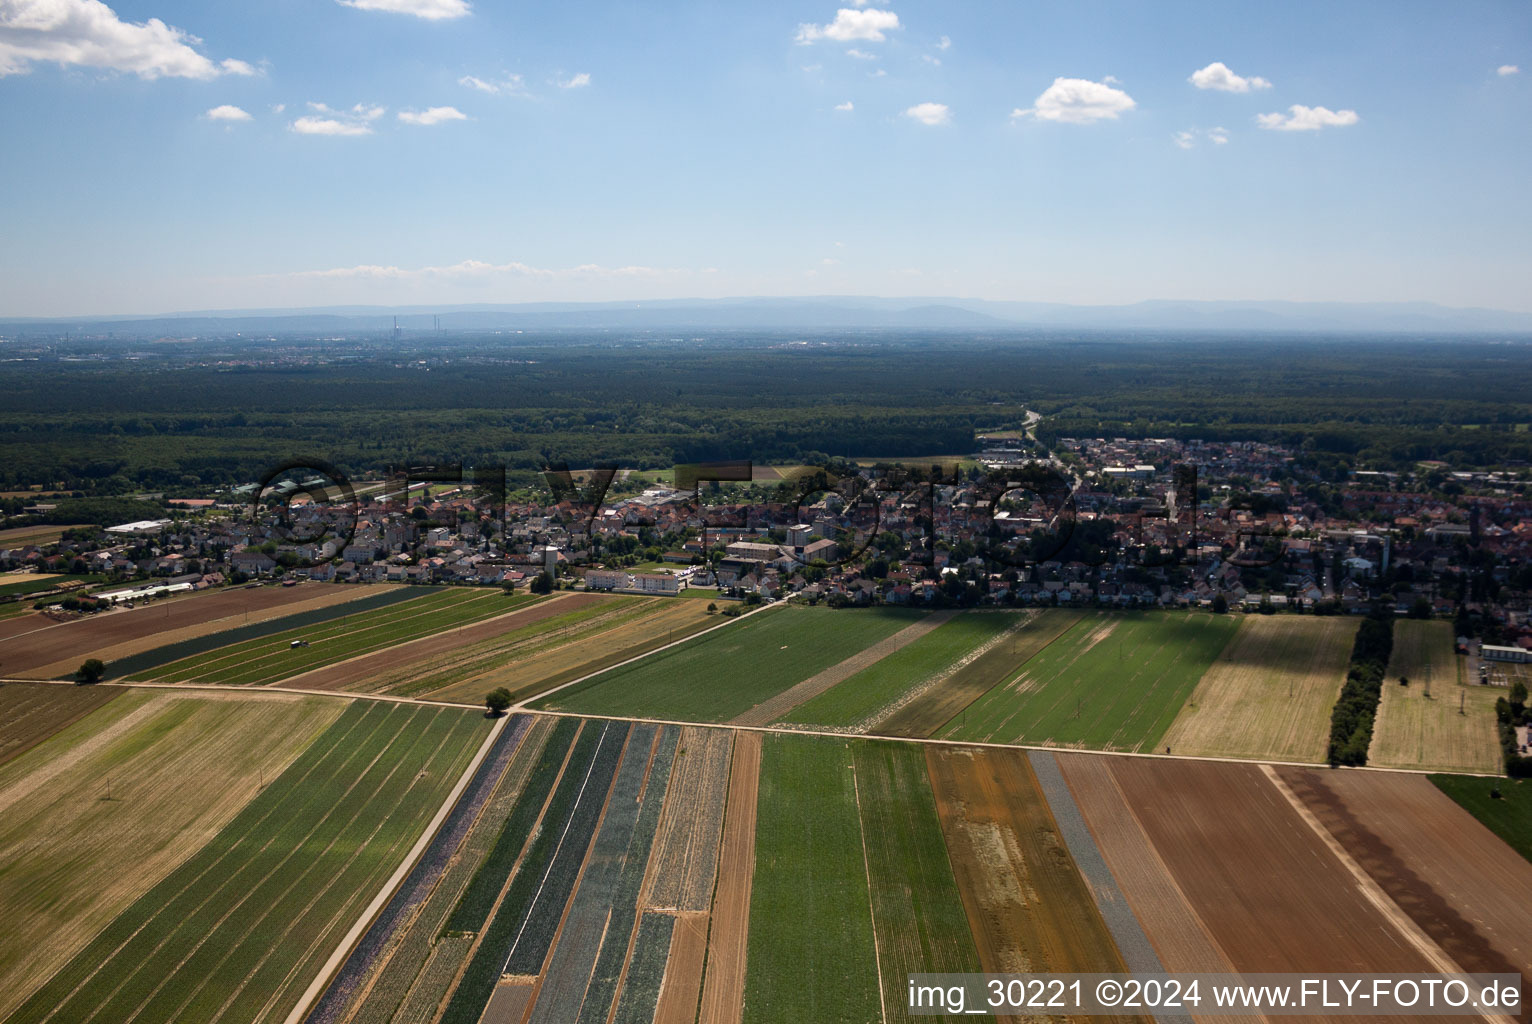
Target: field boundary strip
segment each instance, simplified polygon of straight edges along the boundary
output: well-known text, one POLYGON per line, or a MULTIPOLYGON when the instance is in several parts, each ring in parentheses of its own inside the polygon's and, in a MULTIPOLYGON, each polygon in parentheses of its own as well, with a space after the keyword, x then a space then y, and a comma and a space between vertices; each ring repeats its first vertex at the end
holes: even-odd
POLYGON ((301 1024, 313 1003, 328 985, 331 979, 393 896, 437 834, 446 819, 488 755, 495 742, 511 720, 511 715, 497 720, 474 757, 408 854, 359 916, 340 944, 321 967, 318 973, 285 1020, 285 1024, 301 1024))

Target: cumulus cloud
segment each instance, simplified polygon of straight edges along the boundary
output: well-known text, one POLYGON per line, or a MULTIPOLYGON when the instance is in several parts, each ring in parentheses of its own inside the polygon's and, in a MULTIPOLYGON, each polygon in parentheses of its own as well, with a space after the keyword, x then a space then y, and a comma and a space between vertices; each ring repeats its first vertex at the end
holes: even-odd
POLYGON ((1224 145, 1228 143, 1229 139, 1228 133, 1226 129, 1221 127, 1215 127, 1206 132, 1208 139, 1216 145, 1224 145))
POLYGON ((1135 107, 1136 103, 1127 93, 1104 82, 1058 77, 1037 99, 1032 108, 1012 110, 1012 119, 1033 116, 1041 120, 1082 124, 1107 119, 1115 119, 1122 113, 1135 107))
POLYGON ((862 60, 874 60, 878 59, 877 55, 855 48, 846 50, 846 55, 855 59, 862 60))
POLYGON ((1175 133, 1173 140, 1178 147, 1184 149, 1191 149, 1195 147, 1197 135, 1194 131, 1187 130, 1175 133))
POLYGON ((885 32, 900 27, 897 14, 889 10, 840 8, 833 22, 823 26, 809 23, 799 24, 795 42, 807 45, 821 39, 828 39, 839 42, 847 42, 855 40, 882 41, 886 39, 885 32))
POLYGON ((937 44, 937 49, 944 51, 950 48, 951 44, 951 40, 947 35, 942 35, 937 44))
POLYGON ((519 74, 507 74, 498 80, 487 80, 471 75, 464 76, 458 80, 460 85, 493 95, 527 95, 523 77, 519 74))
POLYGON ((229 122, 242 122, 252 120, 252 115, 237 106, 224 104, 210 109, 203 116, 210 120, 229 122))
POLYGON ((591 81, 591 74, 582 72, 575 74, 571 77, 558 83, 560 88, 567 89, 583 88, 589 85, 591 81))
POLYGON ((1228 143, 1229 139, 1227 130, 1221 126, 1209 129, 1191 129, 1174 133, 1173 140, 1176 146, 1183 149, 1193 149, 1198 145, 1200 140, 1204 139, 1215 145, 1224 145, 1228 143))
POLYGON ((470 4, 465 0, 336 0, 342 5, 362 10, 406 14, 429 20, 448 20, 467 16, 471 11, 470 4))
POLYGON ((1235 73, 1222 62, 1214 62, 1196 71, 1187 80, 1199 89, 1241 93, 1271 88, 1271 82, 1258 76, 1243 77, 1235 73))
POLYGON ((1312 107, 1296 104, 1291 106, 1287 115, 1278 112, 1258 115, 1257 121, 1263 129, 1281 131, 1316 131, 1326 127, 1354 126, 1360 120, 1358 114, 1353 110, 1332 111, 1322 106, 1312 107))
POLYGON ((226 74, 251 75, 258 73, 248 62, 231 59, 216 62, 197 51, 203 40, 152 17, 142 24, 122 21, 110 7, 98 0, 0 0, 0 76, 27 73, 34 63, 55 63, 61 66, 85 66, 134 73, 145 79, 175 77, 207 80, 226 74))
POLYGON ((948 105, 932 102, 924 102, 908 108, 904 111, 904 115, 927 126, 935 126, 945 124, 950 121, 951 113, 948 105))
POLYGON ((385 114, 385 107, 359 104, 347 111, 337 111, 323 104, 310 102, 309 107, 316 113, 298 118, 291 123, 290 129, 298 134, 325 136, 360 136, 373 134, 371 125, 385 114))
POLYGON ((467 116, 453 106, 439 106, 420 111, 399 111, 396 118, 402 123, 419 126, 431 126, 450 121, 468 120, 467 116))
POLYGON ((1506 77, 1518 74, 1520 70, 1518 65, 1506 64, 1497 68, 1497 74, 1502 77, 1506 77))
POLYGON ((853 102, 847 100, 846 102, 839 104, 834 107, 834 111, 846 112, 850 112, 854 110, 853 102))

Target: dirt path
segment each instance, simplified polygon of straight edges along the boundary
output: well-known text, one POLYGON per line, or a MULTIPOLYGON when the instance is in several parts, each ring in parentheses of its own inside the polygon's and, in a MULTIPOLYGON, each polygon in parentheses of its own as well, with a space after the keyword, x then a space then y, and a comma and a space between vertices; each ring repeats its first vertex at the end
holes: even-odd
POLYGON ((957 612, 948 611, 930 614, 888 637, 780 693, 733 719, 729 724, 747 726, 764 726, 790 712, 795 708, 906 646, 950 620, 957 612))
POLYGON ((733 765, 707 951, 699 1024, 738 1024, 742 1019, 751 895, 755 855, 755 828, 763 734, 743 731, 735 734, 733 765))

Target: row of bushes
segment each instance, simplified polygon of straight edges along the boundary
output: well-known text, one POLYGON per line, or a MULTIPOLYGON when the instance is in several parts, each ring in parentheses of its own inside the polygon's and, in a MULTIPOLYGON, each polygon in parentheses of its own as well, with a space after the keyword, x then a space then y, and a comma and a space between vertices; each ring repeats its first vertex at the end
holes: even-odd
POLYGON ((1366 763, 1386 670, 1393 644, 1393 615, 1388 612, 1369 616, 1360 623, 1353 647, 1346 680, 1332 714, 1328 759, 1331 765, 1362 765, 1366 763))
POLYGON ((1506 774, 1513 778, 1532 778, 1532 756, 1525 756, 1520 753, 1517 737, 1516 726, 1532 723, 1532 717, 1527 708, 1528 691, 1525 684, 1518 682, 1511 687, 1509 698, 1500 698, 1496 703, 1496 712, 1506 774))

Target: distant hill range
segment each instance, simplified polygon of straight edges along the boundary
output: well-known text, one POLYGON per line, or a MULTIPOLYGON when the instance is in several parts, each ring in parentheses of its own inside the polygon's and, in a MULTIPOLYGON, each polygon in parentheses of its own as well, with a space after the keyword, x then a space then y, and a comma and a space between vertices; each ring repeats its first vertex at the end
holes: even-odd
POLYGON ((387 334, 396 322, 407 337, 431 333, 438 317, 442 331, 712 329, 754 331, 829 329, 1001 331, 1051 329, 1313 333, 1360 332, 1439 334, 1464 333, 1532 334, 1532 313, 1441 306, 1431 303, 1315 303, 1272 301, 1147 301, 1128 305, 1098 306, 940 298, 902 299, 828 296, 803 298, 680 299, 645 302, 545 303, 427 307, 330 307, 306 309, 202 311, 147 317, 117 317, 0 319, 0 335, 15 337, 69 333, 134 338, 387 334))

